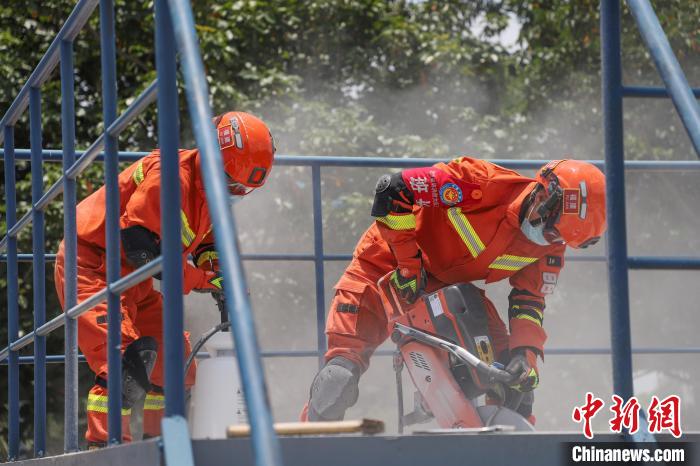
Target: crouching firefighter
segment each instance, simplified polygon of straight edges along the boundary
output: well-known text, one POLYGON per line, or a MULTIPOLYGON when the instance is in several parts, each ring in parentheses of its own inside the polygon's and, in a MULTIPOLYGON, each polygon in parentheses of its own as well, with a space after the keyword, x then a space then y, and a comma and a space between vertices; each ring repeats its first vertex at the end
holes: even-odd
MULTIPOLYGON (((121 293, 122 394, 122 429, 124 441, 130 441, 129 418, 132 406, 138 401, 144 400, 144 437, 160 436, 160 422, 164 411, 163 381, 163 349, 162 314, 169 311, 162 308, 162 294, 154 288, 152 279, 148 279, 121 293)), ((160 256, 161 219, 160 214, 160 155, 157 149, 131 166, 119 174, 121 258, 121 277, 160 256)), ((212 293, 217 300, 222 298, 222 283, 212 229, 210 212, 206 202, 199 150, 179 150, 179 172, 181 188, 181 229, 183 268, 183 291, 186 295, 192 290, 212 293), (192 255, 193 265, 187 258, 192 255)), ((244 196, 264 184, 272 166, 275 148, 269 129, 261 120, 247 113, 229 112, 214 119, 231 196, 244 196)), ((109 395, 107 388, 107 305, 103 302, 78 318, 78 344, 95 376, 95 383, 88 394, 86 439, 90 448, 102 446, 108 441, 107 422, 107 408, 109 395)), ((105 241, 105 188, 101 187, 77 205, 77 297, 79 302, 106 288, 105 241)), ((55 281, 61 305, 64 306, 64 246, 61 242, 56 260, 55 281)), ((185 377, 187 389, 194 384, 196 365, 192 364, 185 377)), ((189 333, 184 332, 186 359, 190 352, 189 333)))
POLYGON ((424 292, 433 292, 448 285, 484 280, 486 284, 508 278, 511 286, 508 314, 509 333, 491 301, 481 291, 496 355, 510 373, 519 376, 511 388, 528 393, 518 411, 533 423, 531 393, 539 383, 537 357, 543 358, 546 334, 543 328, 545 297, 553 292, 563 266, 565 247, 584 248, 597 243, 606 228, 605 177, 594 165, 574 160, 556 160, 542 167, 534 179, 483 160, 462 157, 452 161, 382 176, 377 183, 371 215, 377 219, 364 234, 355 249, 352 260, 336 285, 327 320, 328 351, 325 356, 326 363, 312 382, 309 401, 302 412, 301 420, 320 421, 340 420, 358 398, 358 380, 368 367, 370 356, 391 332, 380 298, 376 282, 389 272, 391 285, 406 303, 413 303, 424 292))

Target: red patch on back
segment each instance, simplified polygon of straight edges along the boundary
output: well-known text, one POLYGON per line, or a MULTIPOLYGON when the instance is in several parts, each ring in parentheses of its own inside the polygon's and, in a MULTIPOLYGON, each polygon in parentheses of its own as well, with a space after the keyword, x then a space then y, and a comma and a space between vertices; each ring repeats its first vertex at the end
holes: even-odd
POLYGON ((578 214, 580 210, 580 189, 564 189, 563 196, 563 214, 578 214))

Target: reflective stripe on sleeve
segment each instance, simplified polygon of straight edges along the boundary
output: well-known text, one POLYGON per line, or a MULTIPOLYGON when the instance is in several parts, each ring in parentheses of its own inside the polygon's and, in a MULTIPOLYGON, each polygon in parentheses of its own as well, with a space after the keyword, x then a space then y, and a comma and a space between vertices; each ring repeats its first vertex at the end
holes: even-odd
POLYGON ((132 177, 133 180, 137 186, 141 184, 142 181, 143 183, 144 178, 143 167, 143 163, 139 162, 136 169, 133 174, 132 177))
POLYGON ((448 209, 448 217, 454 227, 472 255, 475 258, 485 250, 485 246, 468 220, 459 207, 455 207, 448 209))
POLYGON ((202 253, 197 257, 197 261, 196 263, 197 267, 201 266, 204 263, 210 261, 217 261, 218 259, 218 253, 215 251, 206 251, 202 253))
POLYGON ((515 319, 521 319, 528 320, 542 327, 543 323, 543 312, 537 309, 528 306, 526 307, 522 307, 517 305, 511 306, 510 313, 515 319))
POLYGON ((182 232, 181 231, 182 242, 185 247, 189 247, 194 240, 196 236, 190 226, 187 218, 185 212, 181 210, 181 214, 182 232))
POLYGON ((408 230, 416 228, 416 222, 414 214, 410 214, 398 215, 390 214, 384 217, 379 217, 375 219, 384 224, 393 230, 408 230))
POLYGON ((494 269, 498 269, 512 271, 516 271, 521 269, 530 264, 537 262, 538 258, 510 255, 506 254, 497 257, 489 266, 489 268, 494 269))

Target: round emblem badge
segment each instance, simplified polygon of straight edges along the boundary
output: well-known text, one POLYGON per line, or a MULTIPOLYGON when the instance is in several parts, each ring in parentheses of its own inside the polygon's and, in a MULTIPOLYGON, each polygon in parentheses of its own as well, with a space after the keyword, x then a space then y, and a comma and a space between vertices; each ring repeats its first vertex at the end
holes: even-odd
POLYGON ((451 206, 458 204, 462 201, 463 197, 461 189, 456 184, 452 183, 447 183, 441 187, 439 192, 441 201, 446 205, 451 206))

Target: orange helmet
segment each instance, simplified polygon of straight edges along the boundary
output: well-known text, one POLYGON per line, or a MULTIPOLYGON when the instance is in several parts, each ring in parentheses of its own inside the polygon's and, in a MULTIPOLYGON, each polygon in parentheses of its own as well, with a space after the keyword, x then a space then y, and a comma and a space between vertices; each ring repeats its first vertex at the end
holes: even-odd
POLYGON ((539 196, 540 202, 532 207, 539 219, 531 224, 544 223, 543 236, 549 244, 564 243, 575 248, 585 248, 598 242, 606 228, 605 176, 599 169, 590 163, 569 159, 567 160, 555 160, 542 167, 537 176, 538 185, 530 196, 533 201, 538 198, 538 193, 543 192, 545 196, 539 196))
POLYGON ((219 145, 222 155, 230 193, 234 195, 243 196, 263 185, 272 166, 275 150, 274 141, 268 127, 263 121, 252 115, 244 112, 229 112, 214 118, 214 123, 217 129, 219 145))

